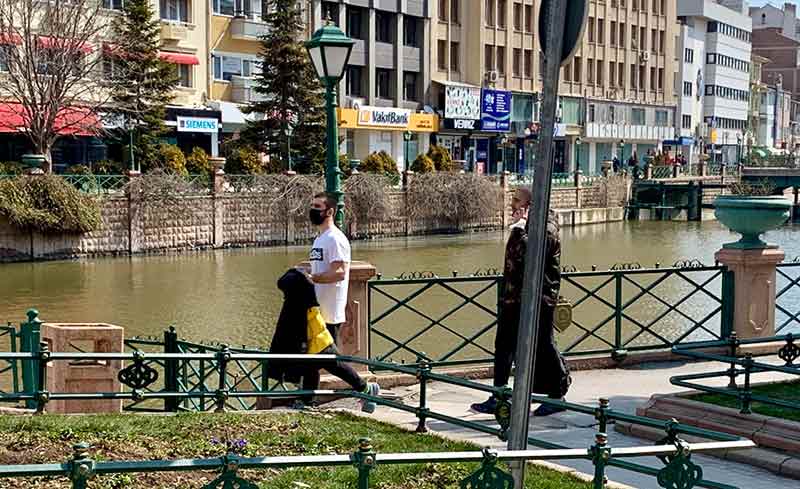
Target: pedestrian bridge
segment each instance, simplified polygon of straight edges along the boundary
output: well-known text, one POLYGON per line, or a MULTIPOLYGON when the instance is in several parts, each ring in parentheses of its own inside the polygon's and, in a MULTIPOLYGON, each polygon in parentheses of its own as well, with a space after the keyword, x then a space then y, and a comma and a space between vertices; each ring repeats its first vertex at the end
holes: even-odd
POLYGON ((794 167, 742 167, 740 171, 740 176, 742 181, 753 183, 767 181, 776 187, 776 193, 783 193, 783 191, 790 188, 794 189, 795 196, 797 193, 797 188, 800 187, 800 168, 794 167))

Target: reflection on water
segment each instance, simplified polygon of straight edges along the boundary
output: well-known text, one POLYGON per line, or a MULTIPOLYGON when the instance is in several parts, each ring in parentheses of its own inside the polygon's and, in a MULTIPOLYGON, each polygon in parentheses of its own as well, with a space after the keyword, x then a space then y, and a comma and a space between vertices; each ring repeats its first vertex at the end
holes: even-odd
MULTIPOLYGON (((108 322, 125 326, 127 335, 159 335, 169 324, 174 324, 182 337, 194 340, 216 340, 236 345, 266 346, 282 300, 274 284, 281 273, 306 257, 306 247, 271 248, 216 251, 165 256, 118 258, 0 265, 0 319, 19 323, 28 307, 38 307, 43 319, 51 321, 108 322)), ((707 264, 713 264, 713 255, 722 243, 733 240, 735 236, 716 223, 629 222, 563 229, 563 263, 588 271, 593 264, 602 270, 618 262, 637 262, 645 266, 667 266, 680 259, 698 259, 707 264)), ((462 274, 502 265, 503 233, 484 234, 389 240, 354 243, 354 258, 375 264, 384 277, 393 277, 405 271, 431 270, 442 276, 456 269, 462 274)), ((796 239, 798 228, 787 227, 766 236, 785 248, 789 257, 797 256, 800 245, 796 239)), ((631 310, 631 314, 643 322, 648 311, 631 310)), ((440 304, 426 304, 438 308, 440 304)))

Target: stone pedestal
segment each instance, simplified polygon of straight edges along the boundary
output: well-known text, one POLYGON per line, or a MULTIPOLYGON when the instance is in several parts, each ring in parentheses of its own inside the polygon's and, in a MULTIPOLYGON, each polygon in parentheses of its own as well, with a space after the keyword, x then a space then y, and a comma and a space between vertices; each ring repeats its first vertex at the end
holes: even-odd
MULTIPOLYGON (((121 386, 118 375, 123 363, 120 359, 110 361, 54 361, 49 363, 46 375, 46 387, 49 392, 64 393, 121 392, 121 386)), ((104 353, 119 353, 124 351, 124 328, 109 324, 87 324, 43 323, 41 327, 41 340, 46 342, 51 352, 73 352, 77 351, 104 353)), ((47 404, 47 411, 51 413, 120 413, 122 408, 122 401, 111 399, 95 399, 86 401, 80 400, 52 401, 47 404)))
POLYGON ((780 249, 773 247, 764 249, 722 249, 717 252, 715 257, 718 262, 727 266, 734 274, 734 330, 740 339, 774 336, 775 332, 776 272, 776 265, 784 260, 786 254, 780 249))
MULTIPOLYGON (((346 323, 341 326, 337 346, 341 354, 367 358, 369 354, 368 350, 369 344, 368 321, 368 293, 367 282, 378 273, 374 266, 365 262, 355 261, 350 264, 350 272, 347 303, 346 308, 346 323)), ((309 273, 311 265, 307 262, 303 262, 297 267, 309 273)), ((352 365, 356 370, 363 371, 369 370, 367 366, 360 364, 352 365)))

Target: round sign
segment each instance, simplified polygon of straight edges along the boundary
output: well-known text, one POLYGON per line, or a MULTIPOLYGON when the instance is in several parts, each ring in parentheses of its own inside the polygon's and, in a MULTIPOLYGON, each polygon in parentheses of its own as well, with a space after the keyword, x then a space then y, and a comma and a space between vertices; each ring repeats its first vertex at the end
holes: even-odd
MULTIPOLYGON (((561 58, 560 63, 563 66, 567 60, 569 60, 578 48, 584 32, 588 14, 588 4, 587 0, 564 0, 567 2, 565 24, 563 34, 563 41, 561 58)), ((543 53, 547 53, 547 19, 549 18, 548 11, 553 6, 553 0, 542 0, 539 12, 538 31, 541 49, 543 53)))

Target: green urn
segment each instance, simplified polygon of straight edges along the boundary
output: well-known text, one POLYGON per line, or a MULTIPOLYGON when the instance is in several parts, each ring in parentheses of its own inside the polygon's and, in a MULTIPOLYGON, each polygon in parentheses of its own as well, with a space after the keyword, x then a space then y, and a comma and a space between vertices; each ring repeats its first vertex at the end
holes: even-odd
POLYGON ((774 247, 761 240, 760 235, 765 232, 776 228, 784 224, 789 218, 792 205, 789 200, 782 196, 732 195, 720 195, 714 201, 716 218, 729 229, 742 235, 741 239, 736 242, 723 244, 723 248, 746 249, 760 249, 774 247))

